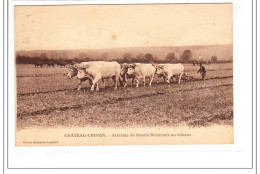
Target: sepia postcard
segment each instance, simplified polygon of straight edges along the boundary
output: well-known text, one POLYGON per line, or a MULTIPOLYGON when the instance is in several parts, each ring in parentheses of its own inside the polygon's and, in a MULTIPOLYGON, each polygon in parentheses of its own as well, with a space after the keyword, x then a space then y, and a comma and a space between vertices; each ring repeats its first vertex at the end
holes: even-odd
POLYGON ((16 75, 16 146, 39 146, 138 145, 209 144, 234 144, 233 109, 233 19, 231 2, 221 4, 176 4, 114 5, 81 5, 23 6, 15 5, 14 10, 14 39, 16 75))

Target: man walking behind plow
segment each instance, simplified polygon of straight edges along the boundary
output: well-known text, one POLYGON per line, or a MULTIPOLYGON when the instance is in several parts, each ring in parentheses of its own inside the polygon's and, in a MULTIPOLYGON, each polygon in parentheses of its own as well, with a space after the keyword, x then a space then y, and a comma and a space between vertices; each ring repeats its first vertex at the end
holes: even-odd
POLYGON ((202 80, 205 80, 206 74, 206 70, 204 66, 203 67, 201 62, 200 64, 200 68, 197 73, 200 73, 202 77, 202 80))

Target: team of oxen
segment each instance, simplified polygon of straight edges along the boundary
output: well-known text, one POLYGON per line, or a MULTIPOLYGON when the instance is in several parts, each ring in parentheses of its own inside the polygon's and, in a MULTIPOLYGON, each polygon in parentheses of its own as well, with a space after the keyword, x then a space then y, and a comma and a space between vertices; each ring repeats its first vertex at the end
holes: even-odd
POLYGON ((67 67, 65 66, 74 62, 72 61, 68 61, 70 60, 64 61, 55 60, 51 60, 45 59, 47 60, 37 60, 32 63, 35 67, 35 68, 39 68, 39 67, 43 68, 44 66, 49 67, 53 67, 54 69, 55 65, 58 66, 63 67, 67 67))
POLYGON ((77 77, 79 81, 79 85, 78 90, 82 89, 81 88, 82 81, 89 81, 91 87, 90 91, 99 91, 99 82, 101 81, 105 84, 105 80, 112 78, 114 82, 114 89, 116 90, 119 85, 127 87, 127 82, 131 79, 131 86, 135 82, 136 87, 139 87, 139 85, 142 81, 144 88, 146 84, 146 80, 149 80, 149 85, 150 87, 155 76, 157 77, 157 84, 159 78, 163 78, 165 83, 171 83, 175 77, 179 85, 184 74, 184 66, 181 64, 170 64, 138 63, 129 64, 125 63, 121 64, 115 61, 110 62, 102 61, 92 61, 88 62, 84 62, 76 64, 69 66, 70 70, 67 75, 68 79, 69 78, 77 77))

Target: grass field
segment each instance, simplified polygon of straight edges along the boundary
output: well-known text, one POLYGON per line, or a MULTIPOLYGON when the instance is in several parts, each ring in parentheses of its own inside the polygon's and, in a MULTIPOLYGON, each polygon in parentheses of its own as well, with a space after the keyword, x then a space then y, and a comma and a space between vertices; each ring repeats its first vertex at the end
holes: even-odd
MULTIPOLYGON (((115 92, 112 87, 112 79, 108 82, 106 88, 102 85, 99 92, 90 93, 88 82, 83 83, 83 87, 82 91, 77 91, 78 83, 77 78, 69 79, 64 75, 68 73, 68 68, 62 68, 58 67, 52 68, 35 68, 30 65, 17 65, 16 71, 17 81, 17 130, 35 127, 79 127, 89 126, 112 127, 144 127, 185 125, 193 127, 208 126, 217 124, 226 125, 233 125, 233 64, 213 64, 211 65, 205 65, 207 72, 207 76, 205 81, 198 80, 185 82, 178 84, 166 84, 161 81, 158 85, 154 82, 151 87, 129 87, 125 88, 121 87, 115 92)), ((197 79, 201 78, 197 72, 199 66, 184 65, 186 75, 192 76, 197 79)))

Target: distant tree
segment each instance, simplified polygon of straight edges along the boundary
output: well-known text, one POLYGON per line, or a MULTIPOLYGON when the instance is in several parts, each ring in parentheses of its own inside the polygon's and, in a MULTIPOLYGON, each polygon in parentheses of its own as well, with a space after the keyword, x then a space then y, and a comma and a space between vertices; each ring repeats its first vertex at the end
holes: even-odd
POLYGON ((144 54, 141 53, 137 55, 135 59, 133 59, 133 62, 144 62, 145 56, 144 58, 144 54))
POLYGON ((171 62, 175 62, 176 60, 175 54, 173 52, 169 52, 171 53, 168 53, 165 59, 167 60, 165 61, 171 62))
POLYGON ((181 59, 185 61, 186 61, 190 60, 193 56, 190 50, 185 50, 182 54, 180 58, 181 59))
POLYGON ((63 59, 68 59, 70 57, 67 51, 63 50, 64 51, 59 52, 59 57, 61 57, 63 59))
POLYGON ((153 55, 149 53, 146 53, 144 56, 146 62, 150 62, 153 61, 153 55))
POLYGON ((108 52, 103 52, 101 56, 102 59, 107 59, 108 57, 108 52))
POLYGON ((153 55, 153 62, 160 62, 160 61, 157 55, 153 55))
POLYGON ((218 62, 217 61, 217 57, 216 56, 212 56, 211 58, 211 62, 214 63, 218 62))
POLYGON ((47 57, 46 53, 41 53, 40 56, 41 59, 47 59, 47 57))
POLYGON ((143 59, 144 58, 144 54, 141 53, 137 55, 136 58, 139 59, 143 59))
POLYGON ((82 62, 81 61, 80 59, 75 57, 73 60, 73 62, 78 63, 82 62))
POLYGON ((129 62, 133 59, 133 55, 130 53, 125 53, 123 56, 123 62, 129 62))
POLYGON ((78 58, 81 60, 83 60, 87 58, 88 57, 86 53, 81 52, 81 54, 80 52, 78 58))

